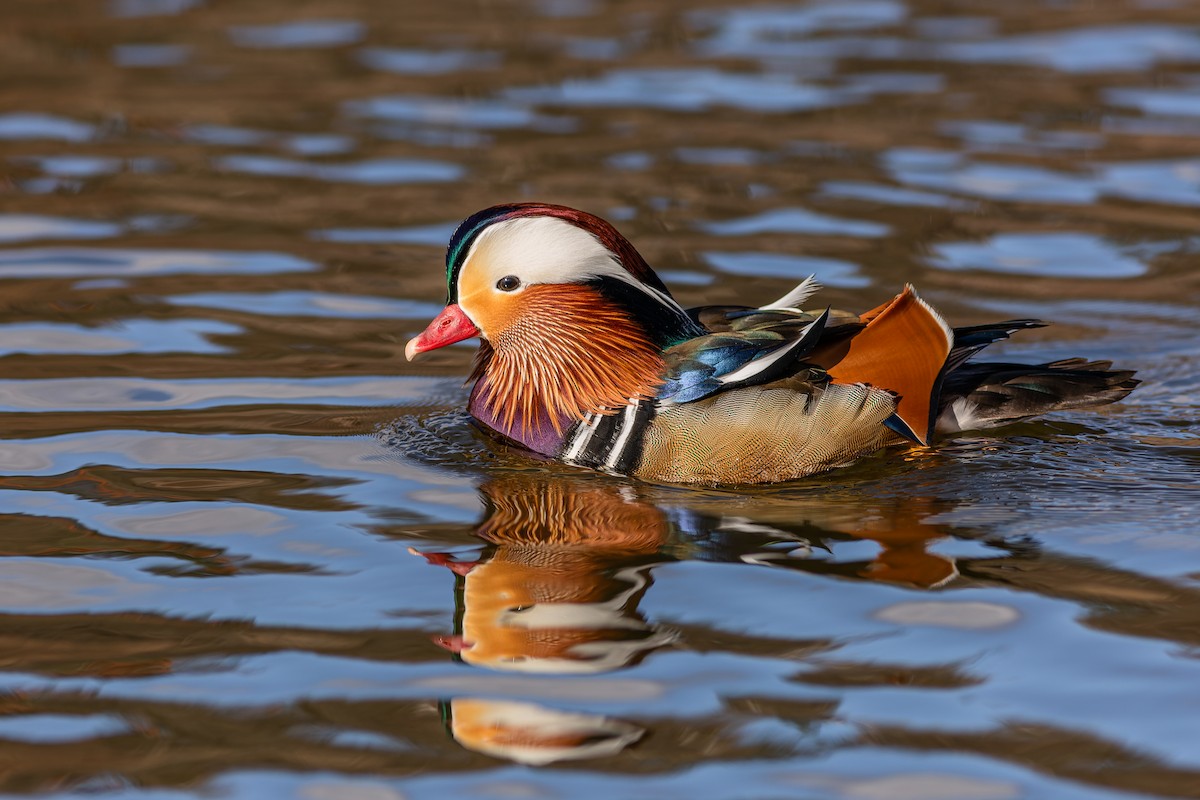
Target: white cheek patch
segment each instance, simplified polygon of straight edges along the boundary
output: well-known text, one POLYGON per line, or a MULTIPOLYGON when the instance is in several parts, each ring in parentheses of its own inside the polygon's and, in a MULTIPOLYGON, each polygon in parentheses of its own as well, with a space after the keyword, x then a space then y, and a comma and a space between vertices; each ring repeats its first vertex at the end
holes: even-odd
POLYGON ((583 283, 600 277, 616 279, 638 290, 674 313, 683 314, 682 310, 674 300, 654 287, 642 283, 623 267, 616 256, 593 234, 562 219, 545 216, 530 216, 496 223, 485 229, 470 246, 458 276, 459 305, 469 318, 478 325, 477 318, 467 306, 472 299, 479 303, 487 302, 488 290, 500 294, 518 294, 530 285, 583 283), (510 274, 521 280, 521 287, 510 293, 496 288, 497 281, 510 274), (463 289, 468 285, 472 288, 468 302, 464 304, 463 289))
POLYGON ((516 275, 524 284, 581 282, 595 276, 630 277, 612 253, 592 234, 566 221, 553 217, 538 216, 514 219, 493 225, 482 233, 473 245, 472 250, 485 254, 483 259, 493 283, 506 275, 516 275))
POLYGON ((636 283, 611 252, 592 234, 566 221, 553 217, 538 216, 520 218, 497 223, 484 230, 471 245, 459 276, 460 286, 469 271, 471 282, 493 287, 503 277, 513 275, 520 279, 522 288, 532 284, 579 283, 601 275, 636 283), (474 275, 475 270, 484 270, 484 275, 474 275))

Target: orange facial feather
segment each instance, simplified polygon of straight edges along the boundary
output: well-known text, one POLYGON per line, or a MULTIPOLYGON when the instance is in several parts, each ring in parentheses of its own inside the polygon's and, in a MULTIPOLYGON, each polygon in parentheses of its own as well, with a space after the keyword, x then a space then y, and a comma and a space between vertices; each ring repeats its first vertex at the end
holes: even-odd
POLYGON ((511 431, 517 419, 534 421, 547 417, 557 434, 563 431, 563 420, 575 421, 590 413, 613 414, 632 400, 652 398, 661 382, 665 365, 659 351, 624 310, 604 298, 593 288, 580 285, 535 285, 515 297, 506 319, 495 319, 494 330, 486 330, 493 354, 486 367, 482 399, 506 431, 511 431))

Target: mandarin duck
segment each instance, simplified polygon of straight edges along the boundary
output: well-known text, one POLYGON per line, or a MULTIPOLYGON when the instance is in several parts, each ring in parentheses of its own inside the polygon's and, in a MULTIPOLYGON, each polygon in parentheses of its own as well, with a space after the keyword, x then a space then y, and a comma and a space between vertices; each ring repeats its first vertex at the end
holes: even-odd
POLYGON ((882 447, 907 441, 929 446, 939 434, 989 427, 1055 410, 1110 403, 1127 395, 1137 384, 1130 371, 1110 371, 1111 362, 1071 359, 1036 365, 968 362, 979 350, 1020 330, 1044 325, 1030 318, 954 329, 908 285, 897 297, 863 314, 800 309, 818 287, 811 277, 779 300, 759 307, 728 305, 684 309, 625 236, 602 218, 567 207, 536 202, 494 206, 468 217, 452 234, 446 257, 448 296, 446 308, 405 348, 406 358, 477 336, 481 341, 470 380, 469 414, 490 434, 540 456, 634 478, 667 483, 748 484, 791 480, 847 464, 882 447))

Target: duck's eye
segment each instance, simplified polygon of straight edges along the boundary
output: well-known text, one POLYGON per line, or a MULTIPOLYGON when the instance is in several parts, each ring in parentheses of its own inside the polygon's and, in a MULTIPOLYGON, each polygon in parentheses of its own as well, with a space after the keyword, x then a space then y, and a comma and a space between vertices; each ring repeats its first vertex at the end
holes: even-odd
POLYGON ((510 292, 516 290, 521 284, 520 279, 514 275, 507 275, 498 280, 495 286, 502 291, 510 292))

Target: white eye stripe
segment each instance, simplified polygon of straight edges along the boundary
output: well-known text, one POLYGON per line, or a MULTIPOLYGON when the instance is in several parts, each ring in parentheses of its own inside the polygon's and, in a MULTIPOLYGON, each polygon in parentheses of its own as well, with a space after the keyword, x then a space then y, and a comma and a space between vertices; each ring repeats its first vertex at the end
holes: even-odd
MULTIPOLYGON (((626 270, 615 254, 590 232, 562 219, 548 216, 532 216, 501 221, 489 226, 476 237, 469 248, 458 275, 456 288, 463 286, 468 276, 471 286, 484 286, 503 292, 498 283, 506 277, 516 277, 521 283, 513 292, 520 291, 532 285, 584 283, 600 278, 614 279, 634 288, 675 315, 682 316, 684 311, 669 295, 640 281, 626 270)), ((474 316, 464 307, 467 314, 474 322, 474 316)))
POLYGON ((487 283, 494 284, 507 275, 517 276, 523 284, 579 282, 598 275, 629 278, 627 271, 617 262, 613 254, 592 234, 568 222, 554 217, 536 216, 502 221, 486 228, 472 244, 464 261, 462 272, 482 266, 489 271, 487 283))

